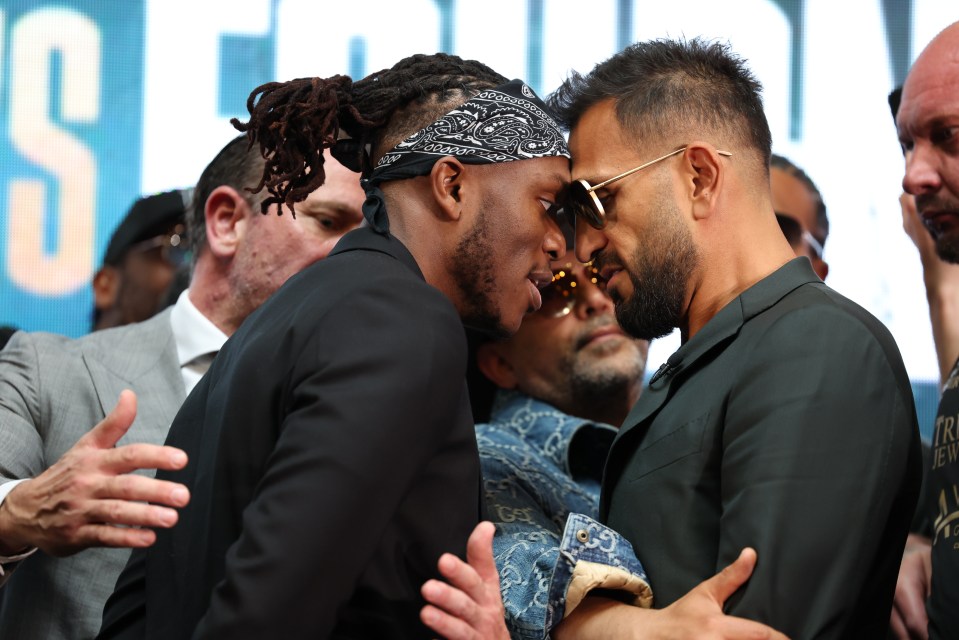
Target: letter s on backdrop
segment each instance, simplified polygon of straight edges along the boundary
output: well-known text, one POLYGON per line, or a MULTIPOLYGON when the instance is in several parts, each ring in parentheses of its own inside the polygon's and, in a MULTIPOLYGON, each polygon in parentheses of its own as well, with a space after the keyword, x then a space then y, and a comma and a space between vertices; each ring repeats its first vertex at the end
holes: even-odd
POLYGON ((71 292, 89 282, 93 265, 97 172, 96 159, 83 142, 51 121, 51 55, 60 52, 62 65, 59 113, 63 122, 86 123, 96 121, 100 111, 101 36, 97 25, 84 15, 65 8, 45 8, 26 14, 11 28, 10 65, 10 134, 12 144, 24 158, 52 174, 59 183, 59 198, 52 208, 59 227, 54 253, 48 254, 44 247, 46 201, 50 197, 42 180, 20 179, 11 182, 8 209, 11 245, 7 251, 10 279, 25 290, 44 295, 60 295, 71 292))

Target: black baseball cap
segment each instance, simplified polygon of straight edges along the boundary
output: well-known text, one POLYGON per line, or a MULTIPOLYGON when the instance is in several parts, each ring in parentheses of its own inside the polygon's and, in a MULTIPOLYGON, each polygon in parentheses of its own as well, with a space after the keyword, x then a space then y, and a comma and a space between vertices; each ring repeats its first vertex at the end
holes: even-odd
POLYGON ((103 264, 115 266, 121 263, 130 247, 138 243, 164 233, 177 224, 184 223, 186 206, 189 198, 189 190, 172 190, 141 198, 134 202, 127 214, 114 231, 104 255, 103 264))

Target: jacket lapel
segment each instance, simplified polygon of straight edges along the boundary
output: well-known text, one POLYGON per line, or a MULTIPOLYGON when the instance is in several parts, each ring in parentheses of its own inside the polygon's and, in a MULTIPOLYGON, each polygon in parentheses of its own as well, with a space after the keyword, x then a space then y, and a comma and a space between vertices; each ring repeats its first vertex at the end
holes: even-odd
POLYGON ((121 390, 129 388, 138 394, 137 417, 130 432, 137 435, 130 440, 164 441, 165 432, 185 397, 185 391, 177 360, 175 344, 169 319, 169 309, 146 321, 102 334, 102 339, 88 340, 84 345, 82 356, 97 395, 104 416, 115 406, 121 390))
POLYGON ((722 349, 738 334, 745 322, 772 306, 792 290, 807 283, 821 283, 806 258, 796 258, 745 291, 719 311, 693 338, 681 346, 653 376, 619 430, 609 454, 604 472, 603 487, 600 510, 601 518, 605 520, 607 514, 609 494, 629 458, 636 453, 656 414, 684 380, 696 370, 698 362, 716 349, 722 349))

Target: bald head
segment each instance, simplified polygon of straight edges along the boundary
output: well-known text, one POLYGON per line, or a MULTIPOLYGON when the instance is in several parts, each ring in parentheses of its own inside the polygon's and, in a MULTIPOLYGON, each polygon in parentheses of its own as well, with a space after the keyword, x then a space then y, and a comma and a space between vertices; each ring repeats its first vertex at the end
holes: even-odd
POLYGON ((903 182, 904 190, 916 196, 917 209, 924 223, 936 239, 939 256, 951 262, 959 262, 959 23, 955 23, 944 30, 924 49, 913 66, 903 87, 902 100, 897 117, 897 126, 906 166, 903 182))

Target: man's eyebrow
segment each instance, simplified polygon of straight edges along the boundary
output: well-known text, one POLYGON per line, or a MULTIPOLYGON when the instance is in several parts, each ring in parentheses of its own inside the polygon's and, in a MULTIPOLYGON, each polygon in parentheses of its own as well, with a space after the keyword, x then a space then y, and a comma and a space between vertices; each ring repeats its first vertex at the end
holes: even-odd
POLYGON ((558 189, 562 189, 567 187, 570 182, 570 177, 568 173, 553 173, 549 178, 552 182, 556 184, 558 189))

